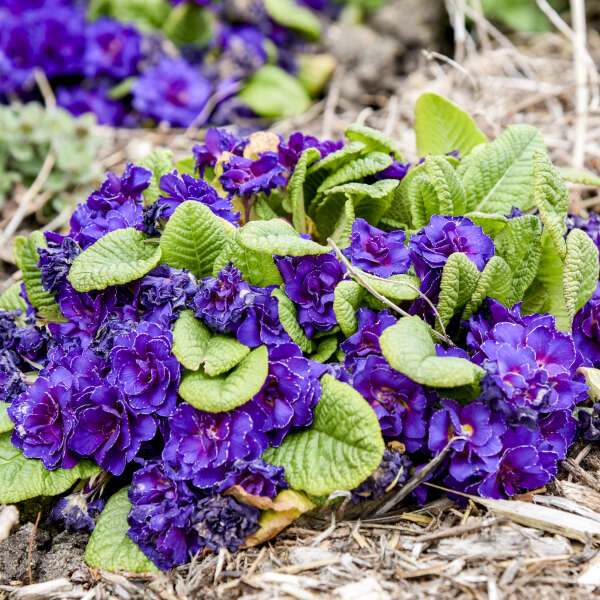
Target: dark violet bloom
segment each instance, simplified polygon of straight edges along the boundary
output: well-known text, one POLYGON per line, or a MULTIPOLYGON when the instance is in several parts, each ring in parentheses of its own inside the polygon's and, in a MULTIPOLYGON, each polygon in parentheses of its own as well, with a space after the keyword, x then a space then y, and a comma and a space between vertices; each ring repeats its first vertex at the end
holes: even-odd
POLYGON ((160 463, 147 463, 144 467, 134 473, 132 483, 128 491, 128 496, 132 506, 128 515, 128 523, 130 527, 127 534, 159 568, 166 570, 185 563, 201 549, 197 534, 192 527, 192 517, 195 507, 201 496, 182 481, 176 481, 169 476, 160 463))
POLYGON ((326 372, 337 380, 351 385, 352 381, 352 375, 345 366, 344 363, 326 363, 323 366, 326 368, 326 372))
POLYGON ((337 325, 337 320, 333 309, 334 289, 344 276, 344 267, 333 254, 321 254, 296 257, 280 257, 275 260, 283 280, 286 294, 299 306, 298 313, 298 320, 308 337, 312 337, 316 331, 328 331, 337 325))
POLYGON ((131 462, 139 452, 142 442, 151 440, 155 435, 157 427, 155 419, 152 415, 135 413, 129 406, 120 381, 117 387, 107 387, 99 385, 87 389, 77 401, 76 420, 68 445, 69 449, 83 456, 90 457, 104 470, 114 475, 121 475, 127 463, 131 462))
POLYGON ((430 403, 422 386, 392 368, 385 359, 379 356, 369 356, 355 364, 353 375, 353 386, 370 404, 378 418, 383 435, 388 438, 396 439, 404 444, 408 452, 413 452, 424 446, 430 403))
POLYGON ((395 487, 401 487, 409 478, 409 470, 411 466, 410 460, 406 455, 395 449, 386 448, 381 462, 377 470, 357 487, 351 490, 352 498, 352 502, 356 504, 363 501, 372 500, 376 500, 395 487))
POLYGON ((14 349, 20 357, 36 363, 45 363, 46 359, 46 352, 47 346, 50 340, 50 337, 46 328, 33 325, 29 326, 16 328, 14 340, 14 349))
POLYGON ((347 369, 353 369, 359 360, 369 355, 381 355, 381 350, 379 344, 379 338, 384 330, 397 322, 397 318, 393 317, 389 310, 384 310, 377 313, 367 308, 359 308, 357 312, 358 326, 357 332, 345 340, 341 345, 341 349, 345 354, 345 365, 347 369))
POLYGON ((14 337, 17 327, 15 319, 15 314, 12 312, 4 309, 0 309, 0 349, 11 349, 14 344, 14 337))
POLYGON ((132 90, 134 108, 140 112, 143 116, 150 117, 159 121, 165 121, 175 126, 188 127, 201 113, 212 92, 211 83, 195 68, 185 60, 179 59, 164 58, 161 62, 145 71, 136 81, 132 90))
POLYGON ((103 322, 100 326, 94 338, 90 344, 90 348, 98 355, 105 360, 109 358, 110 353, 115 344, 115 338, 121 335, 132 333, 139 324, 131 319, 124 320, 120 317, 112 317, 103 322))
POLYGON ((81 251, 81 249, 75 240, 67 236, 62 236, 52 233, 46 233, 47 248, 38 247, 38 253, 40 257, 38 264, 41 270, 41 274, 42 284, 45 290, 54 293, 58 292, 67 281, 67 276, 71 266, 75 258, 81 251))
POLYGON ((510 213, 505 216, 510 219, 519 217, 525 215, 525 213, 515 206, 511 207, 510 213))
POLYGON ((252 287, 252 292, 245 297, 246 307, 242 321, 236 331, 236 336, 240 342, 250 347, 254 347, 264 344, 268 346, 286 343, 292 341, 283 327, 279 318, 279 312, 278 301, 271 294, 271 288, 264 288, 252 287))
POLYGON ((321 386, 318 379, 326 372, 326 367, 322 364, 305 358, 297 344, 286 343, 269 348, 269 374, 259 393, 243 407, 253 417, 258 413, 262 413, 260 420, 262 422, 261 431, 267 433, 271 446, 279 446, 291 428, 308 426, 312 422, 314 409, 321 395, 321 386))
POLYGON ((594 294, 586 304, 578 311, 573 321, 572 334, 576 349, 581 355, 585 366, 600 367, 600 284, 594 294))
POLYGON ((235 332, 242 321, 246 304, 246 298, 252 295, 250 286, 242 279, 240 271, 229 262, 219 273, 217 277, 208 277, 201 279, 198 283, 198 291, 193 300, 196 316, 204 322, 207 326, 216 331, 222 333, 229 330, 235 332))
POLYGON ((581 407, 576 413, 578 420, 580 433, 584 439, 591 441, 596 441, 600 439, 600 403, 595 403, 592 408, 581 407))
POLYGON ((392 179, 396 179, 400 180, 404 178, 411 166, 411 163, 407 162, 403 162, 399 161, 392 155, 392 165, 373 175, 373 180, 392 179))
POLYGON ((234 213, 232 204, 230 200, 219 196, 214 188, 201 179, 197 179, 187 174, 177 175, 177 170, 170 174, 163 175, 160 180, 160 189, 162 193, 156 203, 167 207, 161 211, 160 217, 165 219, 169 218, 180 204, 189 200, 198 201, 208 206, 214 214, 234 224, 238 222, 241 213, 234 213))
POLYGON ((194 518, 194 529, 198 534, 201 545, 216 551, 224 548, 232 552, 236 551, 245 541, 248 536, 256 532, 259 528, 258 520, 260 513, 259 509, 237 501, 232 496, 224 496, 217 495, 204 498, 198 503, 194 518))
POLYGON ((71 88, 62 87, 58 88, 56 94, 57 100, 57 104, 68 111, 75 116, 79 116, 88 113, 94 113, 99 124, 117 127, 124 125, 127 119, 125 106, 120 102, 109 98, 107 90, 100 86, 89 89, 80 86, 76 86, 71 88))
POLYGON ((27 389, 21 372, 18 366, 14 352, 7 350, 0 350, 0 402, 6 402, 10 403, 27 389))
POLYGON ((308 148, 315 148, 319 150, 322 158, 333 152, 342 148, 344 143, 341 140, 337 142, 328 140, 321 142, 316 138, 309 135, 305 135, 300 132, 294 132, 289 137, 287 142, 281 141, 278 147, 279 161, 290 173, 294 170, 297 163, 302 153, 308 148))
POLYGON ((117 336, 114 340, 114 346, 110 353, 111 370, 108 376, 108 381, 123 391, 127 399, 127 403, 136 414, 157 414, 166 418, 173 413, 177 399, 181 368, 179 362, 171 353, 173 340, 171 332, 152 322, 141 322, 135 331, 117 336))
POLYGON ((250 75, 266 63, 268 58, 266 48, 267 38, 260 28, 250 25, 231 27, 223 25, 218 34, 216 42, 222 50, 219 60, 219 64, 221 72, 221 77, 228 75, 242 78, 250 75))
POLYGON ((168 210, 168 205, 155 202, 151 204, 143 207, 143 211, 141 231, 152 237, 160 237, 162 229, 166 220, 162 214, 168 210))
POLYGON ((206 133, 204 144, 195 145, 193 149, 194 157, 196 161, 196 168, 203 177, 206 167, 214 167, 224 152, 230 153, 241 157, 248 141, 247 139, 239 138, 225 129, 209 128, 206 133))
POLYGON ((539 419, 539 428, 544 440, 549 444, 552 450, 557 456, 557 460, 565 460, 568 449, 573 442, 577 432, 577 421, 570 410, 557 411, 539 419))
POLYGON ((41 460, 45 468, 51 470, 58 468, 71 468, 77 464, 78 459, 67 447, 67 440, 74 426, 74 416, 72 410, 72 396, 74 392, 74 378, 66 368, 56 367, 51 370, 47 376, 41 376, 22 394, 14 399, 8 410, 8 414, 16 425, 11 438, 12 444, 21 449, 27 458, 37 458, 41 460))
POLYGON ((231 156, 223 164, 223 174, 219 177, 224 190, 228 192, 230 197, 237 195, 241 197, 248 197, 263 192, 269 195, 272 189, 286 184, 283 167, 279 162, 277 153, 268 151, 263 153, 257 160, 253 160, 239 156, 231 156))
POLYGON ((130 25, 125 25, 116 20, 102 17, 86 26, 86 48, 84 58, 84 72, 87 77, 94 77, 105 75, 119 79, 124 79, 135 73, 137 63, 141 57, 141 37, 137 30, 130 25))
POLYGON ((586 232, 600 249, 600 214, 594 212, 590 212, 588 217, 586 218, 574 215, 568 215, 566 221, 567 229, 569 232, 573 229, 578 228, 586 232))
POLYGON ((285 471, 283 467, 272 465, 265 462, 260 458, 249 462, 240 460, 235 462, 231 467, 226 479, 219 484, 218 491, 223 491, 234 485, 240 485, 247 493, 258 496, 274 498, 279 490, 289 488, 289 485, 285 479, 285 471))
POLYGON ((186 403, 181 403, 169 421, 170 435, 163 452, 163 457, 177 478, 191 480, 198 488, 211 488, 216 484, 224 480, 232 464, 239 460, 251 461, 260 457, 268 445, 267 437, 261 430, 262 423, 258 411, 251 417, 243 407, 224 413, 211 413, 198 410, 186 403))
POLYGON ((442 408, 434 412, 430 420, 428 446, 435 455, 439 454, 453 438, 459 438, 452 442, 449 472, 454 479, 461 482, 481 472, 487 473, 497 465, 499 452, 503 449, 501 439, 502 434, 506 431, 506 426, 501 415, 493 414, 491 409, 486 405, 479 402, 473 402, 464 407, 449 399, 442 399, 440 403, 442 408))
POLYGON ((94 529, 96 516, 103 510, 105 504, 104 500, 99 498, 88 503, 88 501, 85 494, 77 492, 59 499, 50 511, 49 520, 63 525, 65 529, 73 531, 86 531, 90 532, 94 529))
POLYGON ((358 218, 353 222, 350 240, 350 247, 343 250, 343 254, 357 267, 368 273, 384 278, 388 278, 393 275, 406 273, 411 266, 411 262, 408 249, 405 245, 406 236, 402 230, 386 232, 372 226, 365 220, 358 218))

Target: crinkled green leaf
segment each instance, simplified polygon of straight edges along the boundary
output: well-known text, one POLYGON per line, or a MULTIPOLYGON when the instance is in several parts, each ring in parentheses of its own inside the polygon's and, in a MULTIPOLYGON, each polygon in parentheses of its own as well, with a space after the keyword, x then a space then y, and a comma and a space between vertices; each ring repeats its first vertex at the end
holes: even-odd
POLYGON ((267 221, 250 221, 237 231, 236 238, 241 245, 253 251, 276 255, 303 256, 309 254, 320 254, 330 252, 330 248, 300 237, 297 231, 288 223, 281 219, 274 219, 267 221))
POLYGON ((493 239, 504 229, 509 221, 509 219, 502 215, 492 214, 477 212, 471 212, 464 215, 472 221, 475 225, 480 226, 485 233, 493 239))
POLYGON ((342 280, 337 285, 334 291, 334 296, 333 309, 339 325, 344 335, 348 337, 355 333, 358 327, 358 323, 356 315, 356 311, 360 304, 364 296, 364 290, 357 282, 350 280, 342 280))
POLYGON ((269 16, 277 23, 300 34, 310 40, 318 40, 321 35, 321 22, 315 13, 307 7, 297 3, 292 0, 264 0, 264 6, 269 16))
POLYGON ((185 45, 191 45, 204 46, 211 38, 213 34, 212 27, 215 20, 214 16, 211 11, 195 3, 187 2, 174 6, 170 12, 162 27, 162 31, 172 42, 178 46, 185 45))
POLYGON ((456 150, 460 152, 461 157, 465 156, 476 146, 487 141, 486 137, 479 129, 474 121, 468 114, 446 98, 433 93, 424 93, 418 99, 415 106, 415 129, 417 140, 417 149, 420 156, 425 156, 429 154, 444 154, 456 150))
POLYGON ((566 229, 565 221, 569 200, 568 190, 556 167, 551 162, 546 152, 535 152, 534 157, 534 201, 546 230, 552 238, 559 256, 564 259, 566 251, 564 236, 566 229))
POLYGON ((419 383, 433 387, 451 388, 475 384, 484 373, 483 369, 466 359, 454 357, 437 357, 435 347, 428 326, 417 316, 401 317, 396 324, 384 330, 379 340, 381 349, 385 357, 393 368, 419 383))
POLYGON ((14 427, 14 423, 7 414, 7 410, 11 403, 4 402, 0 402, 0 434, 11 431, 14 427))
POLYGON ((314 344, 306 335, 299 324, 297 318, 297 312, 294 304, 290 298, 280 289, 274 289, 271 295, 276 298, 278 302, 279 318, 283 327, 293 341, 300 347, 303 352, 308 354, 314 351, 314 344))
POLYGON ((204 359, 211 334, 207 327, 198 319, 194 315, 193 310, 183 310, 173 326, 173 354, 186 369, 195 371, 199 369, 204 359))
POLYGON ((535 278, 539 265, 542 249, 542 225, 540 219, 532 215, 525 215, 508 220, 502 232, 497 235, 494 241, 496 255, 504 259, 510 268, 512 275, 512 293, 508 305, 522 300, 524 294, 535 278))
POLYGON ((356 181, 384 170, 392 164, 393 160, 389 155, 381 152, 371 152, 363 156, 355 159, 345 164, 331 174, 321 183, 317 189, 317 194, 323 193, 330 189, 348 182, 356 181))
POLYGON ((430 156, 425 162, 425 171, 436 192, 438 199, 438 210, 436 214, 450 216, 451 215, 463 215, 466 209, 466 201, 465 192, 459 179, 454 169, 444 157, 436 156, 430 156))
POLYGON ((480 277, 480 272, 472 261, 463 253, 456 252, 450 255, 443 268, 437 309, 440 318, 436 320, 436 327, 441 329, 440 320, 445 327, 449 323, 453 316, 461 310, 471 298, 476 289, 477 283, 480 277))
POLYGON ((337 490, 349 490, 360 484, 378 467, 384 453, 384 444, 377 418, 373 410, 360 394, 347 384, 338 381, 326 374, 321 378, 322 394, 316 408, 313 423, 308 429, 295 433, 289 433, 279 448, 269 448, 262 456, 267 463, 283 466, 291 488, 304 491, 316 496, 329 494, 337 490))
POLYGON ((127 534, 129 528, 127 517, 131 507, 127 494, 128 488, 123 488, 109 499, 100 515, 86 547, 85 560, 88 566, 109 571, 123 570, 134 573, 157 572, 158 568, 147 558, 136 544, 127 534))
POLYGON ((545 151, 544 139, 538 130, 528 125, 519 124, 510 126, 494 141, 477 152, 464 172, 463 185, 467 195, 467 210, 500 214, 508 214, 514 205, 524 211, 534 206, 533 191, 533 157, 536 151, 545 151))
POLYGON ((298 80, 281 68, 267 64, 254 73, 249 79, 237 97, 262 118, 274 118, 294 116, 302 113, 310 107, 311 102, 307 92, 298 80))
POLYGON ((150 31, 161 28, 168 15, 173 6, 166 0, 91 0, 87 8, 87 18, 91 21, 96 19, 102 15, 107 15, 123 22, 134 22, 143 31, 150 31))
POLYGON ((600 176, 597 175, 588 171, 581 171, 565 168, 559 168, 558 170, 563 179, 568 182, 590 186, 600 186, 600 176))
POLYGON ((161 261, 161 248, 147 237, 145 233, 133 228, 125 228, 109 232, 76 257, 69 271, 68 278, 72 285, 77 291, 86 292, 93 290, 101 290, 113 285, 129 283, 143 276, 155 267, 161 261))
POLYGON ((353 202, 351 200, 347 200, 344 204, 344 210, 341 212, 331 236, 330 236, 340 249, 344 249, 350 245, 350 236, 352 232, 352 226, 356 216, 354 210, 353 202))
POLYGON ((466 320, 476 312, 483 303, 486 297, 494 298, 502 304, 506 306, 511 306, 513 297, 512 282, 512 274, 510 268, 501 256, 493 256, 488 262, 481 273, 474 291, 466 306, 461 316, 461 320, 466 320))
POLYGON ((266 346, 259 346, 250 352, 229 374, 215 377, 210 377, 199 371, 184 373, 179 389, 179 395, 185 400, 198 409, 210 412, 221 412, 231 410, 245 403, 258 393, 265 381, 268 373, 268 355, 266 346))
POLYGON ((173 172, 172 151, 165 149, 157 149, 140 160, 138 165, 152 172, 152 176, 150 179, 150 184, 143 194, 146 199, 150 202, 154 202, 159 197, 160 193, 159 183, 161 176, 173 172))
POLYGON ((253 285, 262 287, 272 285, 278 285, 282 283, 281 275, 275 263, 271 254, 264 252, 256 252, 242 246, 235 241, 235 239, 229 239, 225 245, 222 251, 216 259, 213 268, 213 275, 216 276, 220 270, 226 266, 228 262, 232 262, 240 271, 244 280, 253 285))
POLYGON ((410 208, 410 221, 415 229, 419 229, 426 226, 429 222, 432 215, 438 213, 438 198, 435 188, 428 178, 423 174, 417 174, 410 182, 408 186, 407 195, 408 204, 410 208))
POLYGON ((313 163, 321 158, 319 150, 315 148, 307 148, 301 155, 297 163, 293 173, 289 180, 287 188, 287 192, 290 198, 292 209, 292 221, 295 228, 298 232, 303 233, 307 232, 305 205, 304 184, 308 167, 313 163))
POLYGON ((598 248, 592 239, 583 231, 579 229, 573 229, 566 238, 566 252, 563 276, 563 292, 568 316, 571 322, 576 314, 591 297, 595 291, 598 284, 599 269, 598 258, 598 248))
POLYGON ((6 310, 12 311, 13 310, 21 310, 24 315, 27 309, 27 304, 20 294, 21 292, 21 283, 18 282, 11 285, 0 297, 0 308, 6 310))
POLYGON ((162 262, 174 268, 187 269, 199 278, 212 274, 214 261, 223 250, 228 239, 228 235, 223 220, 216 216, 209 207, 200 202, 190 200, 184 202, 177 207, 167 223, 160 239, 160 247, 162 251, 162 262))
POLYGON ((196 174, 196 159, 192 156, 190 156, 179 160, 175 162, 175 169, 178 171, 179 175, 186 174, 193 176, 196 174))
POLYGON ((419 296, 419 290, 420 282, 419 278, 413 275, 405 274, 397 274, 384 279, 367 273, 360 270, 355 267, 355 269, 366 283, 377 292, 395 303, 400 302, 414 300, 419 296))
POLYGON ((100 468, 88 460, 83 460, 71 469, 58 469, 50 471, 45 468, 40 460, 25 458, 20 450, 11 444, 11 432, 0 433, 0 503, 14 503, 40 496, 55 496, 67 490, 79 479, 86 479, 99 472, 100 468))
POLYGON ((338 340, 336 335, 332 335, 324 338, 319 341, 316 352, 310 356, 310 359, 319 362, 324 362, 331 358, 338 348, 338 340))
POLYGON ((49 321, 60 321, 64 320, 59 307, 52 294, 43 289, 40 269, 37 265, 39 261, 38 248, 45 248, 47 244, 43 233, 39 231, 34 231, 26 238, 19 237, 15 241, 15 258, 17 265, 22 272, 27 295, 30 302, 38 311, 40 317, 49 321))
POLYGON ((365 126, 357 124, 353 124, 345 129, 345 135, 349 140, 361 142, 365 145, 367 150, 372 151, 382 152, 393 155, 397 160, 402 161, 402 155, 398 145, 390 137, 378 130, 365 126))
POLYGON ((239 364, 250 352, 250 348, 241 343, 236 338, 218 334, 209 339, 203 360, 205 373, 212 378, 227 372, 239 364))

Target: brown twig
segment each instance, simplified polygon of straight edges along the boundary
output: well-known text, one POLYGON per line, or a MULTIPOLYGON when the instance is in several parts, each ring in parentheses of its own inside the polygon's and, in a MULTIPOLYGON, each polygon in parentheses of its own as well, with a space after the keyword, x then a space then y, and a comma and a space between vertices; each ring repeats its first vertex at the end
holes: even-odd
POLYGON ((567 458, 566 460, 562 461, 561 465, 571 474, 575 477, 583 481, 587 485, 593 489, 597 492, 600 492, 600 482, 593 476, 586 471, 571 459, 567 458))
POLYGON ((480 521, 476 523, 474 523, 445 528, 437 531, 420 536, 414 539, 415 543, 432 541, 449 537, 458 536, 501 523, 506 522, 506 517, 499 517, 480 521))
POLYGON ((38 526, 43 512, 39 511, 31 534, 28 547, 27 562, 29 582, 30 584, 34 584, 32 569, 32 558, 33 546, 38 526))

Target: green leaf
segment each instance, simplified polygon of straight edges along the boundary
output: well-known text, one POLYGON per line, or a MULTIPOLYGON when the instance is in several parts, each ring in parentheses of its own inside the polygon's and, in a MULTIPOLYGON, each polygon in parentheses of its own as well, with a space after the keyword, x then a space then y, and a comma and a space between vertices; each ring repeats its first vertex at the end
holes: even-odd
POLYGON ((350 236, 352 232, 352 226, 356 216, 354 210, 353 202, 351 200, 347 200, 344 204, 344 210, 341 212, 334 229, 330 236, 340 249, 344 249, 350 245, 350 236))
POLYGON ((321 35, 321 22, 315 13, 308 8, 297 3, 292 0, 264 0, 264 6, 269 16, 277 23, 300 34, 307 39, 315 41, 320 39, 321 35))
POLYGON ((500 215, 477 212, 471 212, 463 215, 468 218, 476 225, 481 227, 484 233, 491 237, 493 239, 504 229, 509 221, 507 217, 500 215))
POLYGON ((392 164, 393 160, 388 154, 377 152, 370 152, 364 156, 353 160, 345 164, 326 178, 317 189, 317 194, 325 193, 325 191, 348 182, 355 181, 384 170, 392 164))
POLYGON ((499 256, 493 256, 488 262, 481 273, 474 291, 466 306, 461 316, 461 320, 465 320, 472 316, 480 307, 483 303, 486 297, 494 298, 502 304, 506 306, 511 306, 513 302, 512 273, 504 259, 499 256))
POLYGON ((301 155, 289 180, 287 188, 287 192, 290 198, 292 209, 292 220, 294 228, 301 233, 306 233, 307 229, 305 207, 304 184, 306 177, 308 167, 316 161, 320 160, 321 155, 318 149, 314 148, 307 148, 301 155))
POLYGON ((552 238, 559 256, 564 259, 566 251, 564 236, 566 232, 566 226, 565 222, 569 200, 569 195, 566 186, 559 173, 557 168, 553 166, 546 152, 535 152, 533 161, 534 181, 534 202, 538 209, 546 230, 552 238))
POLYGON ((312 98, 319 96, 335 70, 336 60, 332 55, 324 53, 319 54, 303 53, 296 55, 296 60, 298 64, 297 78, 312 98))
POLYGON ((210 377, 215 377, 227 372, 239 364, 250 352, 250 348, 241 343, 235 338, 223 335, 217 334, 209 340, 203 360, 205 373, 210 377))
POLYGON ((133 21, 143 31, 151 31, 156 29, 160 29, 167 18, 171 9, 171 4, 165 0, 92 0, 89 5, 87 11, 87 16, 90 21, 97 19, 101 15, 108 15, 122 22, 129 22, 133 21))
POLYGON ((384 444, 377 418, 373 410, 360 394, 347 384, 338 381, 326 374, 321 379, 322 395, 316 408, 313 422, 310 428, 287 436, 279 448, 269 448, 262 456, 266 462, 284 467, 290 487, 316 496, 329 494, 337 490, 349 490, 360 484, 378 467, 384 453, 384 444))
POLYGON ((356 312, 364 296, 364 290, 359 284, 352 280, 342 280, 337 285, 334 291, 334 296, 333 309, 339 325, 344 335, 348 337, 355 333, 358 327, 358 321, 356 316, 356 312))
POLYGON ((274 219, 267 221, 250 221, 236 232, 236 239, 243 246, 253 251, 275 255, 303 256, 309 254, 321 254, 331 252, 330 248, 300 237, 297 231, 288 223, 281 219, 274 219))
POLYGON ((151 242, 147 242, 148 236, 139 230, 132 228, 125 228, 109 232, 75 258, 68 274, 68 279, 76 290, 80 292, 87 292, 91 290, 101 290, 114 285, 129 283, 143 276, 159 264, 161 257, 161 250, 159 246, 151 242))
POLYGON ((384 330, 379 340, 381 349, 385 357, 393 368, 419 383, 433 387, 452 388, 474 384, 481 378, 484 373, 483 369, 466 359, 454 357, 437 357, 435 347, 428 326, 417 316, 401 317, 396 324, 384 330))
POLYGON ((375 129, 365 126, 357 124, 353 124, 345 129, 345 134, 348 140, 362 142, 368 151, 373 151, 382 152, 393 155, 398 161, 402 160, 401 152, 395 141, 383 133, 375 129))
POLYGON ((438 207, 437 214, 449 216, 452 215, 463 215, 466 209, 466 199, 464 190, 462 184, 455 171, 445 158, 437 156, 430 156, 425 162, 425 169, 430 181, 434 188, 438 199, 438 207))
POLYGON ((211 334, 207 327, 199 320, 194 315, 193 310, 183 310, 173 326, 173 346, 172 350, 173 354, 186 369, 195 371, 199 369, 205 356, 207 347, 211 334))
POLYGON ((566 238, 566 252, 563 276, 563 290, 567 314, 571 322, 575 315, 592 296, 598 285, 599 272, 598 253, 598 248, 591 238, 581 229, 573 229, 566 238))
POLYGON ((278 302, 279 318, 283 327, 291 338, 293 342, 297 344, 303 352, 308 354, 314 351, 314 343, 308 338, 299 324, 297 318, 297 312, 294 304, 290 298, 280 289, 274 289, 271 295, 276 298, 278 302))
POLYGON ((127 534, 129 527, 127 519, 131 506, 127 496, 127 488, 123 488, 111 497, 100 515, 86 547, 85 560, 88 566, 109 571, 124 570, 133 573, 157 572, 158 568, 147 558, 136 544, 127 534))
POLYGON ((11 403, 4 402, 0 402, 0 434, 8 432, 14 430, 14 424, 8 415, 7 410, 11 403))
POLYGON ((228 374, 215 377, 210 377, 199 371, 184 373, 179 389, 179 395, 185 400, 198 409, 210 412, 221 412, 231 410, 244 404, 259 392, 267 377, 268 371, 268 355, 266 346, 259 346, 253 350, 228 374))
POLYGON ((466 191, 468 203, 467 210, 501 214, 508 214, 514 205, 524 211, 534 206, 533 193, 533 157, 536 151, 545 151, 544 139, 538 130, 528 125, 519 124, 510 126, 496 139, 480 151, 470 160, 463 177, 463 186, 466 191))
POLYGON ((150 179, 150 184, 143 194, 146 199, 150 202, 154 202, 160 196, 160 190, 159 186, 161 176, 173 172, 172 151, 165 149, 157 149, 140 160, 138 165, 152 172, 152 176, 150 179))
POLYGON ((415 130, 417 138, 417 149, 420 156, 425 156, 429 154, 445 154, 456 150, 460 152, 461 157, 465 156, 477 145, 487 141, 486 137, 479 129, 474 121, 468 114, 446 98, 432 93, 424 93, 418 99, 415 106, 415 130))
POLYGON ((480 272, 472 261, 463 253, 456 252, 450 255, 443 269, 440 287, 440 291, 437 309, 440 319, 436 320, 436 327, 441 329, 440 320, 444 326, 448 325, 453 316, 461 310, 471 298, 476 289, 477 283, 480 277, 480 272))
POLYGON ((40 496, 55 496, 67 490, 79 479, 86 479, 100 472, 100 468, 88 460, 83 460, 71 469, 58 469, 50 471, 45 468, 40 460, 25 458, 20 450, 13 446, 10 440, 11 432, 0 433, 0 503, 14 503, 40 496))
POLYGON ((15 258, 17 265, 22 272, 27 295, 30 302, 38 311, 41 318, 50 321, 60 321, 64 320, 59 307, 52 294, 43 289, 40 269, 37 265, 39 261, 38 248, 46 248, 47 244, 43 233, 39 231, 33 231, 27 239, 20 237, 15 240, 15 258))
POLYGON ((240 271, 244 280, 253 285, 263 287, 271 285, 280 285, 282 281, 280 273, 275 263, 271 254, 264 252, 256 252, 242 246, 234 240, 227 240, 223 250, 216 259, 213 268, 213 275, 217 276, 218 272, 227 265, 228 262, 232 262, 240 271))
POLYGON ((200 202, 191 200, 184 202, 177 207, 167 223, 160 239, 160 247, 162 251, 162 262, 174 268, 187 269, 199 278, 212 274, 214 261, 223 250, 228 237, 223 220, 216 216, 209 207, 200 202))
MULTIPOLYGON (((481 5, 486 17, 500 20, 507 26, 519 32, 524 31, 540 32, 553 30, 552 25, 546 16, 539 8, 536 3, 529 0, 482 0, 481 5)), ((558 3, 552 2, 558 8, 558 3)))
POLYGON ((192 2, 184 2, 173 7, 162 27, 163 32, 176 46, 189 45, 204 46, 212 37, 212 26, 215 19, 212 13, 208 10, 192 2))
POLYGON ((138 78, 134 76, 130 76, 120 81, 120 82, 109 89, 107 94, 110 99, 115 100, 120 100, 131 94, 133 87, 138 78))
POLYGON ((428 178, 423 174, 419 174, 410 180, 407 191, 407 198, 410 211, 410 221, 415 229, 419 229, 426 226, 429 222, 432 215, 438 213, 438 204, 439 202, 435 188, 428 178))
POLYGON ((315 361, 324 363, 326 361, 331 358, 338 348, 338 340, 336 335, 326 337, 319 341, 319 343, 316 352, 310 356, 310 359, 315 361))
POLYGON ((413 275, 403 274, 394 275, 387 278, 380 278, 362 271, 355 267, 355 269, 364 281, 377 292, 394 302, 402 302, 416 299, 419 295, 420 279, 413 275))
POLYGON ((588 171, 580 171, 572 169, 560 168, 558 170, 564 180, 572 183, 590 186, 600 187, 600 177, 597 175, 588 171))
POLYGON ((272 65, 265 65, 253 74, 238 95, 239 99, 261 117, 268 118, 275 118, 295 116, 304 112, 310 107, 311 101, 306 91, 297 79, 282 69, 272 65))
POLYGON ((24 315, 28 307, 25 301, 20 295, 21 291, 21 283, 18 282, 11 285, 0 297, 0 309, 12 311, 13 310, 21 310, 24 315))
POLYGON ((194 157, 190 156, 179 160, 175 162, 175 170, 178 170, 179 175, 186 174, 193 176, 197 175, 196 174, 196 162, 194 157))
POLYGON ((531 215, 525 215, 508 220, 502 232, 497 235, 494 241, 496 255, 504 259, 512 272, 512 293, 507 305, 511 305, 523 299, 523 295, 535 278, 539 266, 542 250, 542 223, 538 217, 531 215))

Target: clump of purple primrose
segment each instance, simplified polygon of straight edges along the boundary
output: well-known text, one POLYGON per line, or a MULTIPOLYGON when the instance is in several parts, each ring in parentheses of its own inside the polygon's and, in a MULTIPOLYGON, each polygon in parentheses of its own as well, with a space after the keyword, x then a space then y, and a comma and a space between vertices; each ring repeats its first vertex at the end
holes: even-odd
MULTIPOLYGON (((0 504, 43 495, 57 496, 50 518, 68 528, 92 530, 85 557, 90 567, 135 572, 171 569, 212 552, 231 552, 265 542, 303 513, 337 498, 353 501, 358 511, 387 505, 410 493, 420 502, 444 488, 450 493, 504 499, 548 485, 578 434, 588 440, 600 439, 600 351, 597 247, 586 231, 567 221, 554 194, 568 195, 564 182, 546 154, 520 155, 538 190, 501 177, 490 183, 485 157, 536 133, 520 124, 490 143, 477 128, 456 139, 475 139, 483 147, 471 156, 469 145, 431 152, 424 161, 403 159, 394 141, 368 127, 353 125, 341 142, 321 141, 296 131, 288 139, 265 131, 242 138, 229 131, 211 128, 191 156, 176 163, 163 150, 112 174, 74 212, 67 231, 30 234, 15 243, 15 256, 23 278, 0 296, 0 455, 17 464, 6 485, 0 460, 0 504), (430 486, 403 487, 425 467, 430 486), (552 195, 538 211, 541 191, 552 195)), ((466 122, 460 109, 439 98, 454 114, 432 122, 435 139, 447 140, 446 122, 466 122)), ((130 33, 103 25, 97 29, 130 43, 130 33)), ((93 56, 99 69, 105 69, 100 45, 93 56)), ((122 48, 121 64, 126 64, 131 50, 122 48)))

